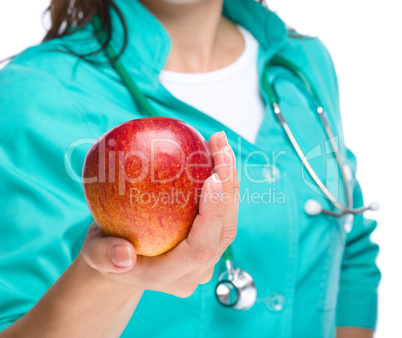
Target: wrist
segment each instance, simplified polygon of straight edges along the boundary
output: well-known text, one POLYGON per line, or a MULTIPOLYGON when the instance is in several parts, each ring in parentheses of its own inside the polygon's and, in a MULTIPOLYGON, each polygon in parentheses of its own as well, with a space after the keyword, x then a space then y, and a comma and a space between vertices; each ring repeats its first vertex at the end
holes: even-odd
POLYGON ((375 333, 371 330, 363 328, 353 327, 338 327, 337 329, 337 333, 336 337, 339 338, 373 338, 374 334, 375 333))

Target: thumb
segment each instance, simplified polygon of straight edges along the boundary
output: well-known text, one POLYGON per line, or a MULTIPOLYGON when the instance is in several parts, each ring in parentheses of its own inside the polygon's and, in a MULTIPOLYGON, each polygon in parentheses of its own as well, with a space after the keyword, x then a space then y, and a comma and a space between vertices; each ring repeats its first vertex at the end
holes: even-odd
POLYGON ((134 267, 137 258, 135 250, 132 244, 128 241, 122 238, 114 237, 106 237, 96 224, 94 222, 89 228, 87 235, 82 247, 82 255, 89 266, 103 273, 109 273, 107 272, 118 273, 125 272, 130 270, 134 267))

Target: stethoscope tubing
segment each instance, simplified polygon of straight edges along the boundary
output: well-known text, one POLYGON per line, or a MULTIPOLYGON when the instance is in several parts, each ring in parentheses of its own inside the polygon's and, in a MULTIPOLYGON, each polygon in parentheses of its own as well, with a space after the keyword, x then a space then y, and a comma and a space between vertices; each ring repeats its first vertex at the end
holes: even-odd
POLYGON ((307 170, 314 181, 323 193, 327 199, 339 212, 328 210, 321 207, 316 208, 317 213, 310 213, 306 210, 310 215, 315 215, 320 213, 336 217, 342 217, 349 214, 354 215, 359 214, 367 210, 378 210, 379 206, 377 203, 373 203, 368 206, 359 208, 353 208, 353 205, 349 183, 345 173, 344 164, 334 137, 330 127, 330 124, 320 99, 318 93, 306 75, 302 72, 298 66, 287 60, 279 56, 274 56, 266 65, 263 74, 263 78, 262 85, 264 90, 267 95, 274 113, 278 121, 284 130, 288 138, 302 163, 307 170), (273 87, 268 81, 268 71, 270 66, 280 66, 284 67, 303 83, 306 89, 310 94, 313 99, 318 114, 335 155, 341 175, 345 191, 346 201, 346 206, 340 203, 325 186, 312 167, 306 158, 280 109, 278 96, 273 87))

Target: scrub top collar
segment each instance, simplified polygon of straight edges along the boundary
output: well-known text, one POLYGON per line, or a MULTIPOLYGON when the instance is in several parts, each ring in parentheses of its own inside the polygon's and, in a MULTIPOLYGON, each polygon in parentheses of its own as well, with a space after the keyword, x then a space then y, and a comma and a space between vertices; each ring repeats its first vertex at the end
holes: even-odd
MULTIPOLYGON (((127 46, 121 58, 125 66, 139 75, 150 77, 157 75, 164 67, 171 49, 171 41, 167 32, 160 22, 137 0, 115 0, 115 3, 122 13, 126 22, 128 33, 128 39, 127 46)), ((252 33, 259 43, 262 51, 272 56, 284 45, 287 37, 287 29, 283 21, 273 12, 264 8, 261 4, 252 0, 224 0, 223 14, 232 21, 239 24, 252 33)), ((122 46, 124 31, 120 20, 113 9, 112 16, 113 33, 111 43, 116 50, 120 50, 122 46)))

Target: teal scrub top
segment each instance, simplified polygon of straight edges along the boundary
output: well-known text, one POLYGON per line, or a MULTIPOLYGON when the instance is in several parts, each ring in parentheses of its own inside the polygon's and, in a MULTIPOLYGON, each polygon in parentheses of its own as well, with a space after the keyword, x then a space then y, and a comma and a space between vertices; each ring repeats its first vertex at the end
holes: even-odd
MULTIPOLYGON (((236 154, 241 186, 237 238, 233 241, 234 264, 249 272, 254 278, 258 291, 256 304, 249 311, 235 311, 218 305, 214 293, 218 277, 224 269, 223 261, 217 263, 212 281, 198 287, 192 296, 184 299, 153 291, 145 292, 122 337, 334 337, 336 326, 350 326, 374 329, 377 315, 377 289, 381 275, 375 263, 379 247, 370 241, 370 235, 377 223, 360 215, 354 217, 352 232, 345 233, 345 219, 323 215, 309 216, 304 211, 304 203, 312 198, 327 208, 334 210, 313 183, 274 116, 265 94, 266 110, 255 144, 251 144, 221 123, 175 98, 161 85, 158 76, 166 61, 172 45, 165 28, 136 0, 117 0, 117 5, 122 12, 128 26, 128 43, 121 60, 142 91, 159 114, 183 120, 198 129, 207 140, 215 132, 224 130, 236 154)), ((84 198, 80 177, 84 157, 91 143, 104 132, 123 122, 142 117, 142 113, 110 64, 92 63, 65 52, 88 53, 100 47, 98 41, 92 37, 93 27, 88 25, 72 34, 29 48, 14 58, 0 73, 0 331, 13 323, 30 309, 72 262, 79 252, 92 219, 84 198)), ((258 70, 261 78, 264 65, 277 53, 300 66, 316 87, 327 111, 344 162, 351 170, 349 181, 352 189, 354 208, 363 205, 361 188, 356 180, 356 157, 345 147, 340 117, 337 80, 330 54, 319 39, 303 37, 291 32, 274 12, 263 9, 259 3, 249 0, 229 0, 224 3, 224 16, 248 29, 259 42, 258 70)), ((275 83, 281 106, 291 128, 319 177, 341 202, 345 203, 344 189, 328 139, 303 87, 285 68, 277 67, 271 69, 268 80, 275 83)), ((123 29, 114 11, 112 15, 113 29, 112 44, 118 51, 123 41, 123 29)), ((90 61, 106 61, 105 54, 98 53, 90 61)))

